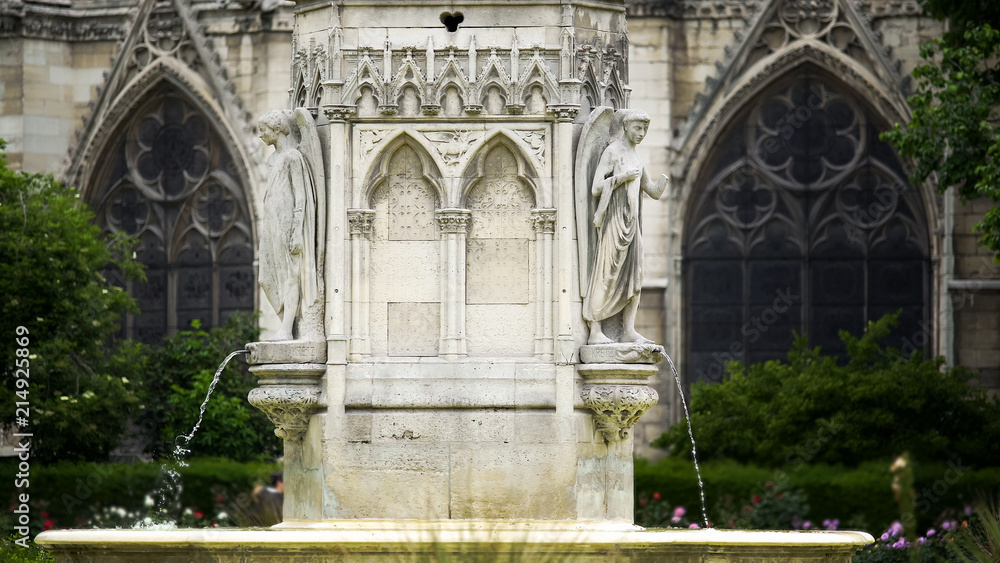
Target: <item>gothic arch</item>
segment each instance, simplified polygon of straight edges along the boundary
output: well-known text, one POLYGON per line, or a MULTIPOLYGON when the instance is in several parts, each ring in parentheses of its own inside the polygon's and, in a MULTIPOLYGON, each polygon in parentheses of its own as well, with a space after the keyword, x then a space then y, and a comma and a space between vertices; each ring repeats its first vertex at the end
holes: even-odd
POLYGON ((493 135, 484 140, 476 149, 465 168, 462 178, 460 206, 467 207, 469 195, 482 180, 484 173, 487 158, 495 148, 502 147, 509 151, 516 166, 516 174, 519 181, 523 186, 527 187, 534 202, 541 202, 541 193, 536 166, 541 166, 536 160, 528 156, 521 143, 502 131, 496 131, 493 135))
MULTIPOLYGON (((109 146, 116 141, 114 133, 134 114, 139 105, 151 98, 161 96, 164 91, 172 90, 177 92, 202 113, 234 157, 232 165, 241 184, 246 186, 248 194, 258 193, 256 176, 250 172, 247 163, 255 160, 248 151, 247 139, 236 132, 242 129, 233 125, 224 110, 210 94, 208 86, 200 76, 191 72, 175 59, 159 58, 132 80, 129 84, 112 102, 109 110, 100 121, 91 142, 79 149, 77 158, 82 164, 74 179, 81 187, 85 200, 90 196, 91 186, 95 180, 100 180, 100 166, 102 159, 96 157, 106 153, 109 146)), ((249 146, 257 149, 258 142, 249 146)))
POLYGON ((724 120, 713 125, 714 135, 697 161, 683 199, 681 244, 684 258, 685 343, 687 370, 695 378, 711 380, 720 377, 725 359, 753 362, 782 357, 789 347, 792 331, 809 333, 812 343, 840 353, 837 328, 859 333, 865 322, 902 308, 898 338, 903 338, 932 318, 930 263, 935 216, 922 188, 909 185, 906 172, 894 150, 877 137, 886 124, 884 108, 808 59, 789 66, 781 77, 755 87, 724 120))
POLYGON ((255 242, 250 179, 240 151, 212 104, 207 104, 188 89, 193 83, 164 59, 147 68, 118 99, 103 125, 102 142, 90 148, 95 156, 87 159, 84 199, 95 208, 99 225, 108 232, 122 231, 141 240, 137 256, 147 267, 147 283, 128 283, 129 289, 138 300, 142 314, 126 318, 126 335, 151 344, 172 331, 186 329, 196 317, 205 328, 220 325, 231 312, 255 310, 256 292, 253 270, 255 242))
MULTIPOLYGON (((700 177, 708 163, 708 159, 731 123, 755 104, 775 85, 797 74, 814 73, 829 83, 859 99, 871 110, 877 121, 887 126, 892 123, 908 120, 909 112, 903 93, 895 86, 887 86, 868 70, 849 57, 826 46, 812 42, 802 42, 781 53, 759 61, 744 73, 734 84, 693 126, 683 138, 674 162, 676 167, 674 176, 681 179, 678 217, 688 217, 691 212, 690 208, 704 180, 700 177)), ((916 186, 925 209, 932 210, 937 208, 937 198, 931 181, 916 186)), ((938 213, 927 213, 928 227, 932 232, 938 227, 938 213)), ((681 240, 685 237, 683 231, 691 224, 681 220, 681 240)), ((932 249, 937 240, 931 239, 932 249)), ((908 162, 903 166, 910 167, 908 162)))
POLYGON ((383 142, 378 154, 373 161, 365 175, 367 179, 364 185, 363 201, 370 206, 376 190, 385 183, 390 173, 389 168, 392 158, 399 149, 407 147, 413 150, 421 165, 424 180, 431 186, 437 199, 437 207, 446 207, 448 200, 443 184, 440 166, 424 145, 414 137, 405 131, 401 131, 383 142))

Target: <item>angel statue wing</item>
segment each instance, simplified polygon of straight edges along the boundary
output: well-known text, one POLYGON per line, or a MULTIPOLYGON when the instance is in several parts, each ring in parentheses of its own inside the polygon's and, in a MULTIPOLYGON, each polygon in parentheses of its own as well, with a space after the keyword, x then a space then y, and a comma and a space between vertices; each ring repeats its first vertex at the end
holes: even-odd
MULTIPOLYGON (((315 204, 314 210, 306 210, 306 217, 313 217, 314 225, 314 255, 310 257, 315 265, 315 274, 318 285, 323 278, 326 243, 326 221, 327 217, 326 198, 326 182, 324 162, 318 130, 310 112, 305 108, 300 107, 293 110, 295 124, 298 131, 299 143, 298 148, 306 163, 312 180, 310 198, 315 204)), ((322 295, 318 292, 314 294, 317 299, 322 295)))
POLYGON ((582 128, 577 146, 574 174, 574 182, 579 260, 580 286, 581 297, 586 297, 591 276, 593 258, 597 242, 597 231, 593 224, 597 204, 596 199, 591 195, 595 171, 603 153, 610 143, 622 135, 621 116, 610 106, 599 106, 592 111, 582 128))

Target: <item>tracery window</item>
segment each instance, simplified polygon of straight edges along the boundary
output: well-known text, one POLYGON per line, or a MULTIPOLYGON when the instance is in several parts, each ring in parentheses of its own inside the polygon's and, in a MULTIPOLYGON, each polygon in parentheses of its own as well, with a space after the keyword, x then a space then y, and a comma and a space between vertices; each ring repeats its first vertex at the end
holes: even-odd
POLYGON ((867 321, 901 309, 900 324, 891 343, 900 346, 917 341, 916 347, 928 348, 929 254, 925 211, 917 190, 911 187, 894 151, 877 137, 886 126, 864 104, 815 71, 803 70, 790 80, 781 81, 728 126, 698 181, 703 188, 691 208, 685 244, 687 347, 689 380, 720 381, 726 360, 757 362, 785 357, 795 332, 809 334, 810 344, 843 356, 840 329, 859 334, 867 321))
POLYGON ((255 302, 255 282, 253 270, 253 238, 246 192, 236 174, 234 162, 223 141, 204 116, 177 91, 169 87, 141 106, 116 130, 91 183, 88 199, 97 213, 98 224, 108 232, 123 231, 140 239, 137 259, 146 265, 147 282, 126 285, 137 300, 142 313, 128 316, 124 328, 125 336, 147 343, 157 343, 166 334, 189 328, 196 318, 204 329, 220 325, 235 311, 253 311, 255 302))

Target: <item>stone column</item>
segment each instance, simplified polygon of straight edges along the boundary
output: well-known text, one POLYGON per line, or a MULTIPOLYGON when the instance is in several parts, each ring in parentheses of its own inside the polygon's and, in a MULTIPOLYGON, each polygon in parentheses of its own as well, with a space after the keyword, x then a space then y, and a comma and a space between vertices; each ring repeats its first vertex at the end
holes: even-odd
POLYGON ((555 231, 556 215, 556 209, 534 209, 532 213, 532 225, 535 233, 536 293, 536 324, 535 355, 542 360, 550 361, 554 358, 553 313, 552 297, 553 241, 555 231))
POLYGON ((352 209, 347 212, 351 238, 351 321, 350 360, 355 361, 371 353, 369 334, 370 304, 370 287, 367 274, 370 268, 371 236, 375 211, 367 209, 352 209))
POLYGON ((441 269, 442 273, 441 300, 441 329, 439 355, 445 357, 458 357, 467 355, 465 332, 466 292, 466 241, 471 211, 467 209, 448 208, 437 210, 436 215, 441 234, 441 269))
MULTIPOLYGON (((576 248, 574 215, 568 212, 559 214, 558 221, 559 232, 558 243, 558 284, 553 288, 557 292, 558 314, 557 336, 554 350, 557 363, 570 364, 574 362, 575 346, 573 331, 574 322, 579 315, 579 308, 573 308, 575 272, 573 266, 576 248)), ((549 105, 549 112, 554 113, 557 119, 553 165, 553 173, 558 196, 557 208, 565 210, 574 209, 573 178, 573 122, 579 111, 579 105, 549 105)))
POLYGON ((326 333, 328 352, 328 362, 332 364, 347 364, 347 319, 345 307, 348 280, 345 275, 347 245, 345 233, 347 225, 344 210, 348 205, 347 175, 351 160, 347 117, 354 111, 352 106, 328 106, 322 110, 328 121, 328 130, 326 151, 329 156, 327 171, 327 218, 326 225, 327 247, 325 263, 326 333))

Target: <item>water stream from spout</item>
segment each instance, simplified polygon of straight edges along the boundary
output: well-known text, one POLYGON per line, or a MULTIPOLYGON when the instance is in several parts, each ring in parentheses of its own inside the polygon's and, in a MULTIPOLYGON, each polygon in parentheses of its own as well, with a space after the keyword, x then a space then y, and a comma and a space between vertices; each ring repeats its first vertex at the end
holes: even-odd
POLYGON ((174 458, 179 461, 182 456, 190 451, 184 447, 188 445, 200 427, 203 419, 208 402, 218 382, 223 371, 231 359, 238 354, 248 354, 250 350, 238 350, 229 354, 217 369, 207 391, 206 396, 200 407, 199 416, 197 421, 189 434, 176 436, 175 441, 174 458), (179 442, 183 439, 183 445, 179 442))
POLYGON ((229 354, 217 369, 207 391, 206 396, 200 407, 198 419, 190 433, 179 435, 175 438, 172 459, 161 466, 161 473, 158 479, 159 485, 152 494, 154 501, 156 521, 148 518, 138 523, 133 527, 149 529, 171 529, 177 526, 170 516, 170 508, 175 505, 179 507, 182 484, 178 468, 188 466, 184 458, 190 450, 186 448, 200 427, 210 398, 225 368, 233 357, 239 354, 248 354, 249 350, 238 350, 229 354))
POLYGON ((682 404, 687 424, 689 437, 692 445, 692 455, 697 476, 699 488, 702 513, 705 528, 709 528, 710 524, 708 519, 707 512, 704 486, 697 457, 696 446, 691 423, 691 419, 681 381, 678 373, 669 355, 664 354, 672 370, 682 404))

